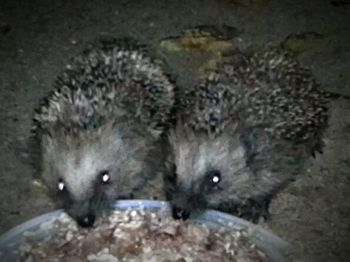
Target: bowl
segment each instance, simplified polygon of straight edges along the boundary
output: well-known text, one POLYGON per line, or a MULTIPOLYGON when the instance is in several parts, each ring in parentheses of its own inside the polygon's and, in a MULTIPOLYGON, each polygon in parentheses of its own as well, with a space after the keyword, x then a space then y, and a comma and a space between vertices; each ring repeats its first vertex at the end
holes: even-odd
MULTIPOLYGON (((259 226, 231 215, 217 211, 212 210, 208 210, 199 213, 187 221, 191 223, 203 223, 210 227, 215 227, 220 226, 237 230, 245 230, 253 243, 268 256, 270 262, 284 262, 289 261, 288 255, 291 250, 290 244, 259 226)), ((18 261, 17 249, 25 239, 25 235, 31 232, 39 232, 38 239, 44 239, 56 233, 53 227, 49 230, 44 227, 40 228, 40 226, 59 217, 63 211, 58 210, 37 217, 17 226, 0 236, 0 261, 18 261)), ((134 209, 138 210, 142 209, 156 213, 162 216, 171 216, 170 207, 169 202, 145 200, 120 200, 115 203, 114 207, 121 210, 130 209, 134 209)))

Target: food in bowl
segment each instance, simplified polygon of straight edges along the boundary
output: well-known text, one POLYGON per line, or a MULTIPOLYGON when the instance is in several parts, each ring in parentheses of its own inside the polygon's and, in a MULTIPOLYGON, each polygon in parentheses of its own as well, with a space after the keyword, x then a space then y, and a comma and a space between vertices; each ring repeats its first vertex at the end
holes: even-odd
POLYGON ((54 228, 57 233, 44 240, 37 240, 35 232, 27 234, 25 241, 19 249, 20 262, 44 261, 67 261, 76 262, 80 261, 99 262, 135 261, 174 261, 178 262, 197 261, 269 262, 268 257, 251 242, 247 233, 243 230, 235 230, 217 226, 209 226, 203 223, 185 222, 162 216, 149 210, 116 210, 112 215, 100 220, 91 230, 78 227, 72 219, 63 213, 58 219, 43 224, 40 230, 46 229, 50 230, 54 228))

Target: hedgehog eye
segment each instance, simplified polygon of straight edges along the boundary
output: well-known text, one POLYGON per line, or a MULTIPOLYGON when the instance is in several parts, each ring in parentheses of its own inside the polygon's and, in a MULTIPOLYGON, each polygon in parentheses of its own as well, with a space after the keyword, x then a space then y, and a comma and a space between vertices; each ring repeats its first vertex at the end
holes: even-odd
POLYGON ((63 192, 65 188, 65 183, 60 179, 57 185, 57 187, 59 192, 63 192))
POLYGON ((216 184, 220 182, 220 176, 216 175, 211 178, 213 184, 216 184))
POLYGON ((207 177, 209 183, 211 187, 212 188, 216 188, 220 182, 221 180, 221 172, 217 170, 213 170, 213 171, 208 172, 207 177))
POLYGON ((110 175, 108 171, 105 170, 99 173, 99 181, 103 184, 108 184, 110 181, 110 175))

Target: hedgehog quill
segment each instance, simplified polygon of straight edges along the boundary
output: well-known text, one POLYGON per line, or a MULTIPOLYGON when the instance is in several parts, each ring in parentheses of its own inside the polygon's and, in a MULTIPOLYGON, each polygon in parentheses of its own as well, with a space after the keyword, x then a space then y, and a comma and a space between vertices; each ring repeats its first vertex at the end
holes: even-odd
POLYGON ((161 63, 151 58, 143 46, 130 39, 107 39, 94 44, 71 62, 57 79, 54 90, 42 102, 34 117, 33 142, 38 151, 34 156, 41 179, 47 187, 50 195, 61 206, 83 227, 88 227, 94 224, 96 217, 108 211, 115 200, 125 198, 152 198, 159 186, 164 168, 162 156, 164 155, 161 140, 162 134, 167 127, 174 98, 174 86, 162 67, 161 63))
POLYGON ((251 54, 236 53, 216 71, 201 80, 199 84, 179 95, 179 101, 176 126, 169 132, 169 139, 172 149, 173 172, 166 177, 167 198, 173 204, 173 217, 186 219, 192 212, 209 208, 229 212, 257 223, 261 217, 268 218, 269 201, 302 171, 306 161, 310 156, 322 151, 323 144, 322 139, 323 133, 328 124, 328 107, 329 95, 320 89, 310 70, 289 57, 287 53, 273 48, 251 54))

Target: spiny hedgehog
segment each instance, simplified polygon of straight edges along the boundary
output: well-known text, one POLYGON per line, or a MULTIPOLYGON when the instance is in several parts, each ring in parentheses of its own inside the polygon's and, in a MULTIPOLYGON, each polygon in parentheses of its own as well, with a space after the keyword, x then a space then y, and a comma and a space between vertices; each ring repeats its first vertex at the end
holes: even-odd
POLYGON ((42 102, 34 117, 33 138, 38 144, 39 152, 37 152, 40 175, 49 192, 81 226, 92 226, 97 216, 107 211, 115 199, 128 198, 148 198, 153 196, 151 191, 161 187, 158 181, 163 181, 162 174, 164 170, 163 150, 161 146, 162 134, 167 127, 174 98, 174 86, 165 72, 161 63, 151 58, 143 47, 130 39, 112 39, 98 41, 71 62, 57 79, 54 90, 42 102))
POLYGON ((292 59, 287 53, 276 49, 269 49, 264 51, 252 53, 236 53, 215 72, 201 80, 199 84, 180 95, 177 116, 177 124, 169 131, 169 139, 173 154, 174 171, 166 179, 167 198, 172 202, 174 218, 188 218, 189 212, 209 208, 232 213, 254 222, 258 221, 261 216, 268 218, 269 201, 301 171, 306 159, 313 154, 322 150, 322 134, 328 123, 328 94, 318 89, 319 85, 312 76, 311 71, 292 59))

